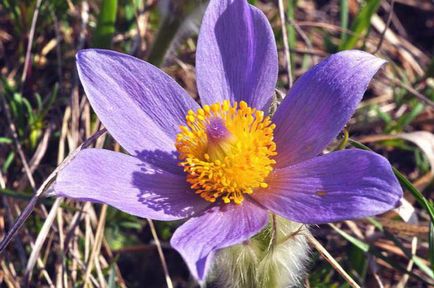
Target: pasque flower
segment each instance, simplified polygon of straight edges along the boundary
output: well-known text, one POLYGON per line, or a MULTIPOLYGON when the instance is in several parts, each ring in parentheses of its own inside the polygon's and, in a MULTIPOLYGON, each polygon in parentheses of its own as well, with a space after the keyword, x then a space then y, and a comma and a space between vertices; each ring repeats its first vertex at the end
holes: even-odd
POLYGON ((372 78, 385 61, 361 51, 345 51, 332 55, 299 78, 273 116, 268 114, 278 74, 277 51, 272 29, 263 13, 243 0, 211 0, 204 16, 197 46, 196 63, 197 84, 201 107, 172 79, 156 67, 130 56, 111 51, 94 49, 82 50, 76 55, 80 80, 95 112, 111 134, 130 155, 99 149, 84 149, 59 175, 54 186, 57 196, 108 204, 132 215, 166 221, 188 218, 174 233, 170 243, 183 257, 195 278, 203 280, 215 251, 242 242, 258 233, 267 223, 270 212, 300 223, 324 223, 379 214, 397 206, 403 194, 387 160, 375 153, 353 149, 335 152, 319 156, 323 150, 340 132, 355 110, 372 78))

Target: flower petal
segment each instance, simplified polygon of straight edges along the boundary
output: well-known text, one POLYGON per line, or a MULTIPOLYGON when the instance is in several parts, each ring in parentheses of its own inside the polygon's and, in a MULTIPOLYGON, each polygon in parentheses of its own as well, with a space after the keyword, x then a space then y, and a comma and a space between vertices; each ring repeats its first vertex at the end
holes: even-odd
POLYGON ((273 95, 277 78, 278 70, 277 51, 273 32, 267 19, 263 13, 253 6, 248 4, 246 0, 211 0, 203 19, 199 36, 196 57, 197 85, 202 104, 210 104, 228 99, 232 101, 245 101, 252 107, 266 111, 273 95))
POLYGON ((274 134, 278 152, 276 159, 278 167, 284 167, 317 156, 338 134, 350 119, 368 86, 372 78, 385 61, 365 52, 353 50, 354 51, 344 51, 333 55, 326 59, 306 73, 297 81, 278 109, 273 118, 276 128, 274 134))
POLYGON ((192 218, 176 230, 171 240, 171 245, 182 255, 194 277, 200 280, 204 280, 214 251, 239 243, 250 238, 260 231, 267 223, 268 219, 266 210, 258 206, 246 198, 241 205, 232 204, 223 204, 220 206, 214 206, 206 211, 202 214, 192 218))
POLYGON ((127 213, 141 217, 159 220, 175 220, 191 216, 195 213, 204 210, 209 204, 191 190, 186 182, 184 177, 172 174, 144 162, 138 158, 107 150, 99 149, 87 149, 80 152, 59 174, 56 180, 54 188, 56 195, 84 201, 89 201, 107 204, 127 213))
POLYGON ((144 150, 160 150, 166 152, 175 150, 174 141, 179 125, 185 122, 185 115, 189 109, 195 110, 199 107, 173 79, 163 72, 150 64, 128 55, 112 51, 96 49, 80 50, 77 56, 77 63, 80 79, 91 105, 104 125, 110 133, 130 154, 135 155, 144 150))
POLYGON ((296 222, 311 224, 317 224, 366 217, 385 212, 397 206, 402 195, 402 189, 393 173, 390 165, 385 158, 372 152, 353 149, 335 152, 306 161, 281 169, 277 169, 269 181, 269 188, 257 191, 252 195, 254 199, 275 213, 296 222))

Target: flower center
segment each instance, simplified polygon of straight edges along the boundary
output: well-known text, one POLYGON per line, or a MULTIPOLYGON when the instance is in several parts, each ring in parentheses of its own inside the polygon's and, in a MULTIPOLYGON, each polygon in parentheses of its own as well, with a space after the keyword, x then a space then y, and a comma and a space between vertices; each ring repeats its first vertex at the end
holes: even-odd
POLYGON ((273 169, 275 162, 272 157, 276 155, 276 146, 273 140, 273 131, 275 127, 270 118, 261 111, 251 108, 242 100, 238 105, 236 101, 232 107, 227 100, 222 103, 216 103, 199 109, 194 113, 191 109, 186 116, 186 126, 180 126, 181 132, 177 135, 176 146, 179 153, 180 163, 187 175, 187 180, 198 195, 210 202, 214 202, 220 197, 224 203, 234 202, 239 205, 244 199, 244 194, 252 194, 256 187, 267 188, 266 178, 273 169))

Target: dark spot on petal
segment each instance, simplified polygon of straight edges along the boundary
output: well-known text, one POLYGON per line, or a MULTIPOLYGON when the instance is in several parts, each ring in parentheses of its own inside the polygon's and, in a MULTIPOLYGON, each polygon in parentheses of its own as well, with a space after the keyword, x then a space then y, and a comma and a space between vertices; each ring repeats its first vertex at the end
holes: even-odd
POLYGON ((314 193, 318 196, 321 196, 322 197, 327 195, 327 192, 325 191, 318 191, 314 193))

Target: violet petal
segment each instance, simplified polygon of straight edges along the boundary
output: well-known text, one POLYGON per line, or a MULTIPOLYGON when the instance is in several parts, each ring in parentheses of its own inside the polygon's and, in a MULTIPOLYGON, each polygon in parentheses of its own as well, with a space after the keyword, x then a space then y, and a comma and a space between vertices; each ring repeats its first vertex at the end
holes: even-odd
POLYGON ((240 205, 232 204, 223 204, 220 206, 214 206, 206 211, 202 214, 190 219, 176 230, 171 239, 171 245, 182 255, 194 277, 200 280, 205 279, 207 269, 211 261, 212 255, 216 250, 240 243, 250 238, 261 230, 267 223, 268 219, 266 210, 258 206, 246 198, 240 205))
POLYGON ((197 46, 196 59, 197 85, 202 104, 210 104, 228 99, 232 101, 245 101, 252 107, 266 111, 274 93, 278 70, 277 51, 273 32, 267 19, 263 13, 245 0, 211 0, 204 16, 202 23, 197 46))
POLYGON ((77 57, 77 63, 80 79, 89 100, 99 118, 110 133, 131 155, 137 155, 145 151, 158 151, 171 152, 175 150, 174 144, 176 135, 179 131, 179 125, 185 123, 185 116, 189 109, 195 110, 199 108, 198 104, 169 76, 154 66, 150 64, 131 56, 108 50, 95 49, 79 50, 77 57))
POLYGON ((255 191, 252 197, 259 203, 274 212, 290 220, 301 223, 316 224, 360 218, 374 215, 385 212, 396 207, 403 193, 402 189, 393 173, 389 162, 383 157, 372 152, 354 149, 335 152, 280 169, 276 170, 269 179, 269 188, 255 191))
POLYGON ((75 158, 60 172, 56 180, 54 188, 56 196, 107 204, 127 213, 141 217, 159 220, 174 220, 189 217, 209 206, 209 204, 190 189, 183 176, 175 175, 155 167, 135 157, 120 153, 101 149, 86 149, 79 152, 75 158))
POLYGON ((353 50, 340 52, 331 56, 313 68, 296 81, 294 86, 279 107, 273 118, 276 128, 274 134, 278 152, 276 157, 277 167, 281 168, 317 156, 338 134, 350 119, 368 86, 372 78, 385 61, 365 52, 353 50))

